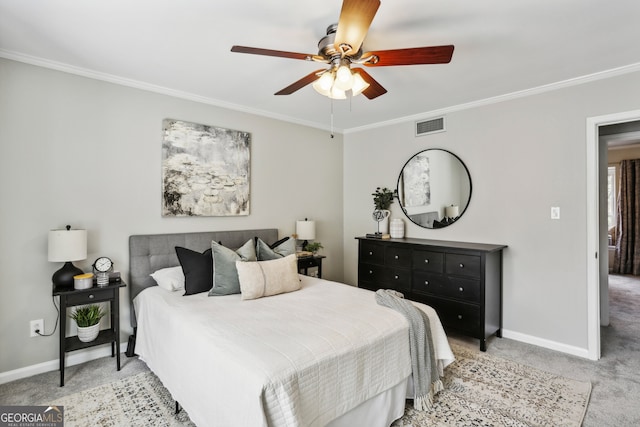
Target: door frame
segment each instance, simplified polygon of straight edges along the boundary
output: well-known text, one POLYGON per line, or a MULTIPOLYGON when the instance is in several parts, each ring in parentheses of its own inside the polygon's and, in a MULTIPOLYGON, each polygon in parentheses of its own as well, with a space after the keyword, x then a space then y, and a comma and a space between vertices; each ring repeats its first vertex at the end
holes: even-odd
POLYGON ((587 192, 586 197, 587 231, 587 335, 588 357, 593 360, 598 360, 601 356, 600 327, 600 302, 599 257, 606 254, 599 254, 599 150, 599 127, 602 126, 640 120, 640 110, 631 111, 587 118, 586 125, 586 154, 587 192))

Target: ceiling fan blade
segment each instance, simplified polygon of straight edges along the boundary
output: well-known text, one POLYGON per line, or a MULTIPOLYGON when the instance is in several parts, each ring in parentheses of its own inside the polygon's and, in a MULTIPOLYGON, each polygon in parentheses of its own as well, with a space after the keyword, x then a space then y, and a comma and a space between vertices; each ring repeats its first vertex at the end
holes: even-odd
POLYGON ((363 69, 359 68, 353 68, 352 72, 360 74, 361 76, 370 86, 361 93, 369 99, 373 99, 386 93, 388 91, 383 87, 372 77, 363 69))
POLYGON ((345 55, 354 55, 358 52, 367 33, 373 19, 380 5, 380 0, 344 0, 335 37, 334 46, 345 55))
POLYGON ((368 52, 362 55, 362 59, 370 56, 374 56, 374 58, 363 63, 366 66, 388 66, 407 65, 430 64, 439 64, 450 63, 454 49, 453 45, 425 47, 377 51, 368 52))
POLYGON ((308 60, 308 61, 321 59, 321 62, 327 62, 323 58, 316 55, 283 51, 250 47, 244 46, 239 46, 235 45, 231 47, 231 52, 251 54, 268 56, 279 57, 303 60, 308 60))
POLYGON ((320 69, 313 72, 307 75, 299 80, 288 86, 275 93, 275 95, 287 95, 291 94, 313 82, 319 78, 319 74, 325 71, 324 69, 320 69))

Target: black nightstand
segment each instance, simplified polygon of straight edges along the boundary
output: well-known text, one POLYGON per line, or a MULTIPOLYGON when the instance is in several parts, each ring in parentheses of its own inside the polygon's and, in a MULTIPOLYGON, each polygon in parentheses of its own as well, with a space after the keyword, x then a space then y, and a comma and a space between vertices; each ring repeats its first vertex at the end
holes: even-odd
POLYGON ((110 282, 107 286, 99 287, 95 285, 91 288, 79 290, 73 288, 53 286, 53 296, 59 296, 60 302, 60 308, 59 321, 60 325, 59 340, 60 376, 60 386, 64 386, 65 353, 68 352, 104 344, 111 343, 112 357, 117 357, 117 370, 120 371, 119 308, 119 289, 127 285, 122 281, 119 282, 110 282), (80 305, 90 304, 99 302, 110 302, 110 329, 101 330, 96 339, 90 342, 81 342, 77 336, 66 337, 67 308, 80 305))
POLYGON ((298 270, 300 274, 308 275, 308 269, 310 268, 317 267, 317 277, 320 278, 322 277, 322 259, 326 258, 326 256, 320 255, 313 256, 303 257, 298 258, 298 270))

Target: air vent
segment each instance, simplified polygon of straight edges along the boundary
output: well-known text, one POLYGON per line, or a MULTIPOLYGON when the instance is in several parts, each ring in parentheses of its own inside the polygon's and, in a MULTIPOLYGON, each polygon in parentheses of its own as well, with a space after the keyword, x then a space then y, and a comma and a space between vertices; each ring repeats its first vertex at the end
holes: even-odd
POLYGON ((441 132, 445 131, 444 117, 437 118, 424 121, 416 122, 416 136, 420 136, 435 133, 441 132))

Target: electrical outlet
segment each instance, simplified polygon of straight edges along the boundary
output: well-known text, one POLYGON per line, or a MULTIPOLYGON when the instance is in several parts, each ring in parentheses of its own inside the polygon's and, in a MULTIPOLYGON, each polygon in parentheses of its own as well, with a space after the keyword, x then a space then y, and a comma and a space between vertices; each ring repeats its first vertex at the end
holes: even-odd
POLYGON ((560 207, 551 207, 551 219, 560 219, 560 207))
POLYGON ((43 319, 37 319, 39 320, 34 320, 30 321, 30 337, 35 337, 40 336, 36 333, 36 329, 40 334, 44 334, 44 323, 43 319))

